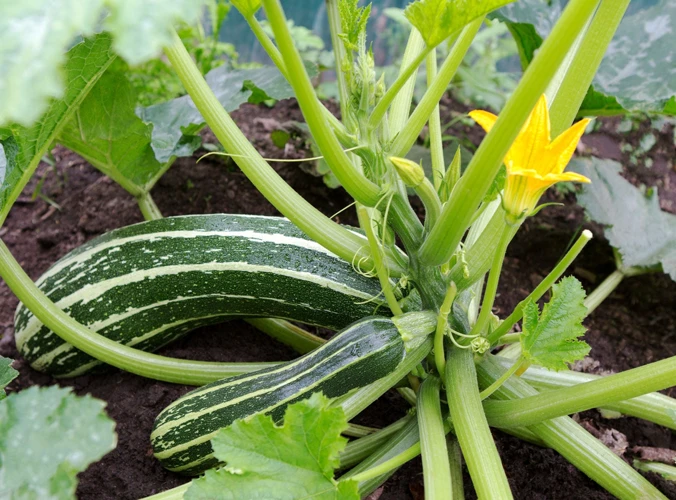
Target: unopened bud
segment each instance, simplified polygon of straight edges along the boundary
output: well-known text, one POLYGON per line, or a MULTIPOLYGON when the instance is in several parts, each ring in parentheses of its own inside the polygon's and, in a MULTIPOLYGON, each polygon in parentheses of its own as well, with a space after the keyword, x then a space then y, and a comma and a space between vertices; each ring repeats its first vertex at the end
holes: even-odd
POLYGON ((418 164, 406 158, 394 157, 389 157, 390 160, 396 169, 403 182, 409 187, 415 188, 421 184, 425 179, 424 169, 418 164))
POLYGON ((490 349, 491 345, 489 341, 484 337, 478 337, 473 339, 471 343, 471 347, 473 352, 477 354, 483 354, 490 349))

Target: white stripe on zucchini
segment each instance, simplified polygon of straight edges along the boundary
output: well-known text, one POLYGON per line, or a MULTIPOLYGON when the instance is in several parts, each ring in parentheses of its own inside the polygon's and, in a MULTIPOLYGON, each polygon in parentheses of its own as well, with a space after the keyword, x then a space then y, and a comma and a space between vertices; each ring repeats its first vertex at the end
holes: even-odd
MULTIPOLYGON (((114 340, 146 350, 154 350, 197 327, 233 317, 278 317, 338 329, 359 318, 375 313, 390 314, 382 302, 378 281, 355 272, 350 265, 307 238, 285 218, 227 215, 205 215, 177 217, 142 223, 110 232, 76 249, 58 262, 39 279, 40 288, 60 307, 83 324, 114 340)), ((60 376, 72 376, 84 373, 99 363, 65 343, 20 304, 15 317, 17 347, 34 368, 60 376)))

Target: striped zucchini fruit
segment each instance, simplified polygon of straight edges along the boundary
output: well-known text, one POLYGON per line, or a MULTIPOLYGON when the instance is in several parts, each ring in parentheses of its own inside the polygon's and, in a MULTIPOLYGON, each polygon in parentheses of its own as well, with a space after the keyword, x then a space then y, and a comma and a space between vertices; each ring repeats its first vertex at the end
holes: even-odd
POLYGON ((321 347, 295 360, 273 368, 217 381, 190 392, 163 410, 156 419, 151 441, 155 455, 166 469, 184 474, 194 475, 216 465, 218 461, 213 457, 210 439, 222 428, 241 418, 262 412, 272 415, 275 420, 281 419, 287 405, 309 397, 312 393, 322 391, 327 397, 339 397, 353 389, 363 387, 392 372, 404 360, 406 351, 401 335, 392 320, 380 317, 369 317, 350 325, 321 347))
MULTIPOLYGON (((59 261, 36 282, 50 299, 81 323, 113 340, 148 351, 153 351, 199 327, 233 317, 277 317, 338 330, 374 312, 389 316, 389 309, 381 303, 379 281, 356 273, 351 265, 309 239, 289 221, 283 218, 242 215, 199 215, 175 217, 141 223, 109 232, 74 250, 59 261)), ((61 377, 72 377, 89 371, 101 363, 67 343, 45 326, 21 304, 15 315, 16 346, 33 368, 61 377)))

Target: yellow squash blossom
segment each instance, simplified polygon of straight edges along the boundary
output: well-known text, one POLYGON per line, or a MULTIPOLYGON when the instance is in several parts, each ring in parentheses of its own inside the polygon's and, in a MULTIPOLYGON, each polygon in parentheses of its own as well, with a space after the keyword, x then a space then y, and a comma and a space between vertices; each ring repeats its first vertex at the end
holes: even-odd
MULTIPOLYGON (((563 172, 590 120, 583 118, 552 141, 550 135, 550 120, 546 97, 542 95, 518 135, 505 157, 504 161, 507 172, 507 177, 503 197, 503 205, 510 220, 514 222, 532 213, 545 190, 558 182, 567 181, 590 183, 587 177, 571 172, 563 172)), ((468 113, 485 131, 489 132, 497 119, 496 115, 486 111, 478 110, 468 113)))

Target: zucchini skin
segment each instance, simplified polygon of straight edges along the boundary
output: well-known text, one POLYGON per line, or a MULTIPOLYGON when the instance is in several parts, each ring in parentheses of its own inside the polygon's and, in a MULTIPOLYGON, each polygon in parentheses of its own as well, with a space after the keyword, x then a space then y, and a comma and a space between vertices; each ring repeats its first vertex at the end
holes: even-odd
POLYGON ((397 328, 389 318, 369 317, 350 325, 319 348, 295 360, 276 367, 218 381, 192 391, 168 406, 157 416, 151 438, 154 454, 166 469, 186 475, 195 475, 218 464, 212 453, 210 439, 221 429, 236 420, 260 413, 270 414, 277 422, 282 418, 287 405, 309 397, 312 393, 321 391, 328 397, 338 397, 352 390, 372 383, 396 369, 406 355, 404 343, 397 328))
MULTIPOLYGON (((278 317, 338 330, 378 309, 378 314, 389 315, 389 311, 377 297, 380 292, 378 281, 355 272, 351 265, 309 239, 287 219, 276 217, 219 214, 175 217, 141 223, 109 232, 79 247, 60 260, 38 280, 37 284, 46 295, 79 322, 118 342, 147 351, 154 351, 198 327, 237 317, 278 317)), ((102 363, 64 342, 20 303, 15 316, 15 336, 18 350, 34 369, 60 377, 70 377, 87 373, 102 363)))

